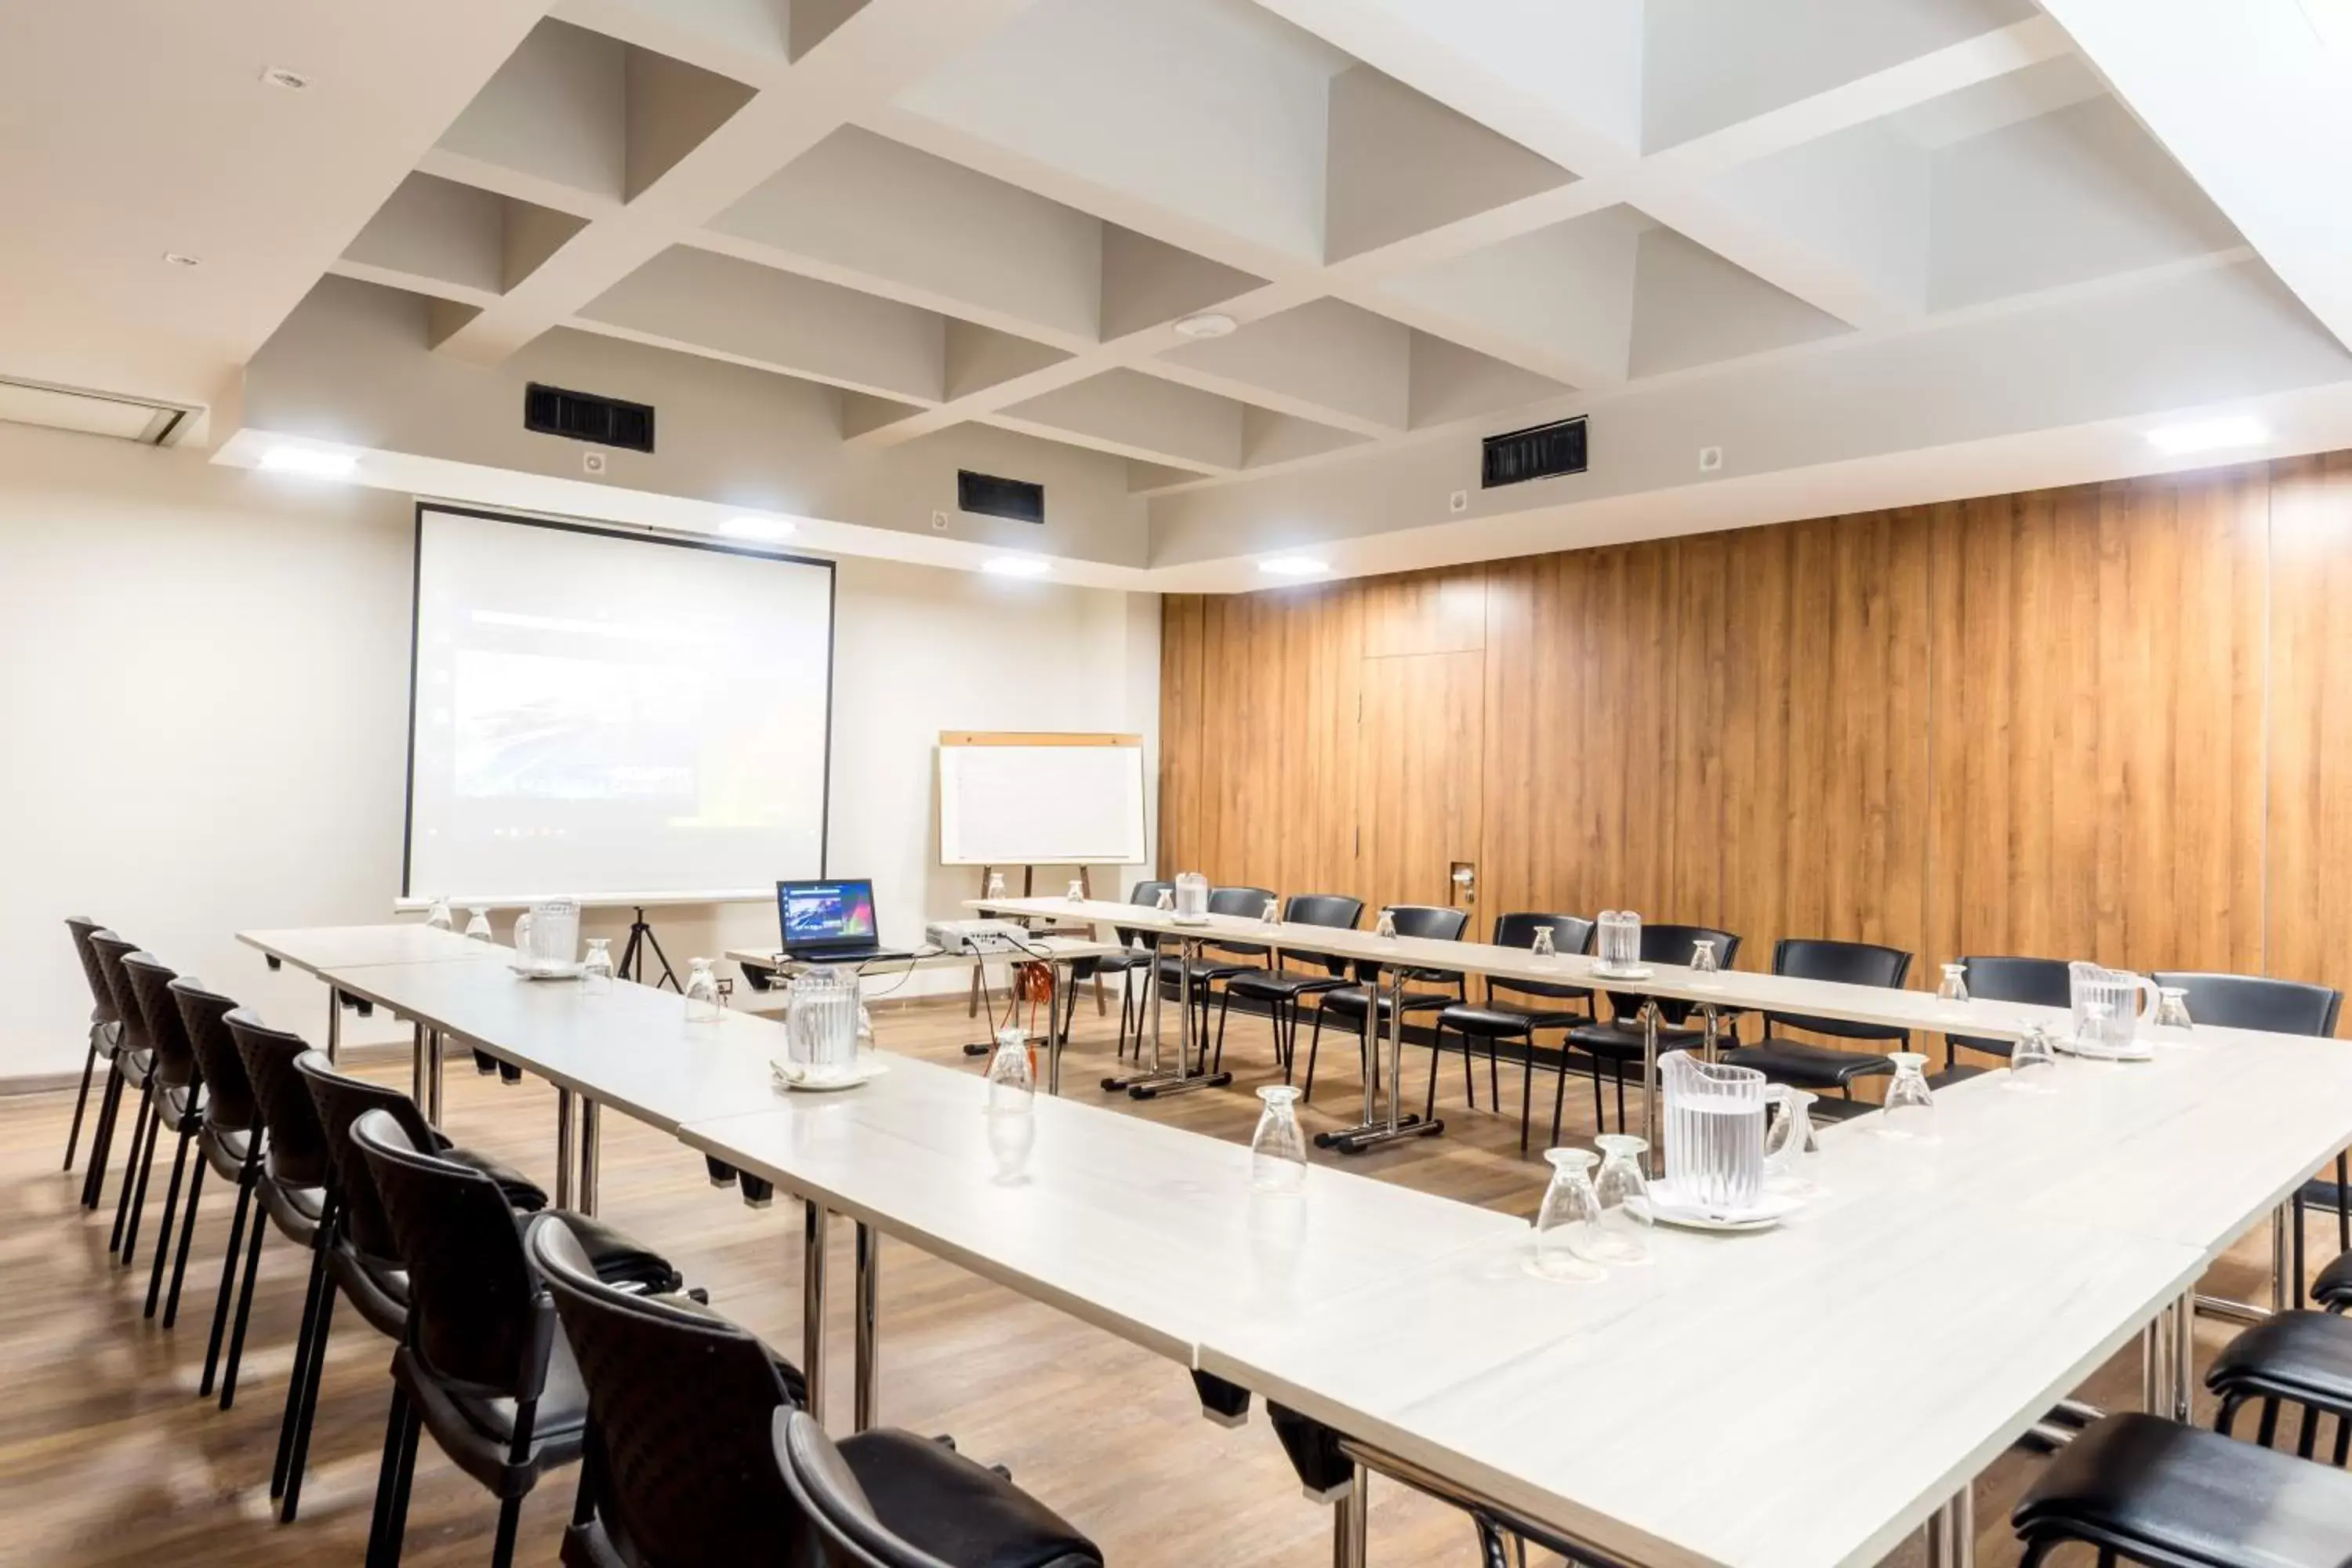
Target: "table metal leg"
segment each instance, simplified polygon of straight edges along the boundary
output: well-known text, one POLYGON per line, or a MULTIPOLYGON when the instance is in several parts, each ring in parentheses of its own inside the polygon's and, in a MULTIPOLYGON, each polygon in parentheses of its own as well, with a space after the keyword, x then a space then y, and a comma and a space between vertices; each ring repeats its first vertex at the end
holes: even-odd
POLYGON ((572 1205, 574 1170, 574 1129, 573 1097, 571 1090, 559 1088, 557 1091, 557 1189, 554 1205, 560 1209, 570 1209, 572 1205))
POLYGON ((426 1059, 425 1067, 426 1112, 429 1121, 437 1128, 442 1123, 443 1110, 446 1038, 438 1029, 428 1029, 425 1034, 426 1059))
POLYGON ((824 1386, 826 1298, 825 1279, 827 1215, 820 1204, 804 1202, 803 1274, 803 1371, 807 1391, 807 1412, 820 1426, 824 1424, 824 1386))
MULTIPOLYGON (((1391 974, 1388 992, 1387 1056, 1388 1102, 1385 1119, 1376 1118, 1372 1081, 1376 1071, 1366 1072, 1363 1119, 1356 1127, 1317 1134, 1317 1143, 1351 1154, 1401 1139, 1434 1135, 1443 1131, 1443 1121, 1402 1112, 1402 1067, 1404 1021, 1405 973, 1401 966, 1391 974)), ((1376 1068, 1381 1047, 1379 994, 1374 982, 1366 984, 1367 1026, 1370 1033, 1366 1058, 1368 1066, 1376 1068)))
POLYGON ((1930 1568, 1973 1568, 1975 1531, 1971 1487, 1964 1487, 1932 1515, 1926 1528, 1927 1558, 1930 1568))
POLYGON ((1645 998, 1640 1014, 1643 1034, 1643 1060, 1642 1091, 1642 1135, 1647 1145, 1646 1160, 1651 1179, 1662 1178, 1664 1167, 1657 1127, 1658 1112, 1658 1043, 1660 1015, 1655 999, 1645 998))
POLYGON ((2173 1339, 2168 1358, 2172 1419, 2182 1424, 2193 1424, 2194 1373, 2193 1356, 2193 1295, 2184 1295, 2169 1311, 2173 1339))
POLYGON ((1076 1006, 1074 965, 1066 961, 1057 961, 1051 965, 1053 984, 1049 1001, 1047 1087, 1049 1094, 1058 1097, 1060 1089, 1061 1063, 1076 1006), (1063 1005, 1066 997, 1070 1005, 1066 1012, 1063 1005))
POLYGON ((2168 1361, 2172 1340, 2169 1321, 2171 1309, 2168 1307, 2144 1329, 2141 1337, 2142 1381, 2141 1408, 2147 1413, 2162 1415, 2168 1414, 2170 1406, 2168 1361))
POLYGON ((1155 933, 1150 976, 1151 1047, 1150 1066, 1139 1075, 1104 1078, 1101 1084, 1105 1090, 1124 1090, 1136 1100, 1144 1100, 1230 1084, 1231 1073, 1208 1071, 1204 1039, 1196 1042, 1192 1002, 1192 970, 1203 942, 1200 937, 1179 936, 1180 977, 1179 982, 1180 1026, 1178 1061, 1172 1068, 1163 1066, 1160 1016, 1161 990, 1159 969, 1161 949, 1160 933, 1155 933), (1203 1047, 1198 1072, 1193 1069, 1195 1044, 1203 1047))
POLYGON ((2283 1205, 2273 1211, 2271 1226, 2272 1253, 2272 1311, 2280 1313, 2287 1309, 2291 1297, 2288 1233, 2288 1224, 2292 1205, 2283 1205))
POLYGON ((426 1028, 420 1023, 413 1025, 412 1042, 412 1100, 425 1110, 428 1121, 434 1121, 425 1087, 427 1047, 426 1028))
POLYGON ((579 1113, 578 1187, 575 1205, 579 1213, 591 1217, 596 1215, 598 1205, 599 1156, 599 1107, 593 1099, 581 1098, 579 1113))
POLYGON ((331 1063, 339 1062, 341 1028, 341 997, 335 986, 331 983, 328 987, 329 998, 326 1037, 326 1053, 331 1063))
POLYGON ((1346 1494, 1334 1503, 1334 1568, 1364 1568, 1368 1551, 1369 1470, 1360 1462, 1354 1465, 1352 1479, 1346 1494))
POLYGON ((855 1231, 856 1271, 855 1372, 853 1430, 865 1432, 877 1422, 878 1360, 878 1279, 881 1237, 868 1224, 858 1222, 855 1231))

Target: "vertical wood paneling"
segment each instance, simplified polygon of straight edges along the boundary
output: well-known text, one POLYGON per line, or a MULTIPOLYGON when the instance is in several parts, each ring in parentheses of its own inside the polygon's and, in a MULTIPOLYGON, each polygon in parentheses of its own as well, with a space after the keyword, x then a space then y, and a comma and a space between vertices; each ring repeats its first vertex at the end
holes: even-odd
POLYGON ((1447 860, 1478 862, 1480 928, 1507 909, 1633 907, 1654 918, 1720 922, 1744 935, 1743 966, 1762 967, 1776 936, 1818 934, 1885 942, 1919 953, 1916 974, 1967 951, 2086 956, 2141 967, 2209 967, 2352 982, 2352 890, 2327 871, 2352 851, 2352 453, 2261 467, 1999 497, 1219 600, 1169 599, 1163 672, 1163 863, 1297 889, 1439 900, 1447 860))

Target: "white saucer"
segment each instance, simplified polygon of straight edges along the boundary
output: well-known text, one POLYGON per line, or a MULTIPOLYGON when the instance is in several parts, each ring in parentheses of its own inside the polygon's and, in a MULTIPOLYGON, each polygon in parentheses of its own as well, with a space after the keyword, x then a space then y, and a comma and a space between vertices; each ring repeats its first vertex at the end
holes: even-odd
POLYGON ((1653 967, 1645 965, 1624 967, 1605 966, 1596 962, 1592 967, 1591 973, 1595 977, 1612 980, 1640 980, 1653 977, 1655 972, 1653 967))
POLYGON ((511 972, 524 978, 533 980, 572 980, 580 978, 584 973, 585 963, 574 962, 567 964, 556 965, 528 965, 515 962, 509 965, 511 972))
POLYGON ((1658 1223, 1696 1230, 1739 1233, 1768 1229, 1805 1205, 1803 1198, 1796 1194, 1764 1191, 1748 1206, 1735 1210, 1715 1210, 1681 1198, 1671 1182, 1662 1179, 1650 1184, 1648 1206, 1653 1219, 1658 1223))
POLYGON ((836 1091, 858 1087, 887 1071, 887 1064, 863 1053, 853 1066, 842 1071, 819 1075, 771 1059, 772 1079, 780 1091, 821 1093, 836 1091))
POLYGON ((2115 1061, 2143 1061, 2155 1059, 2156 1050, 2151 1043, 2136 1039, 2127 1047, 2118 1048, 2070 1037, 2060 1037, 2053 1042, 2058 1051, 2090 1060, 2115 1061))

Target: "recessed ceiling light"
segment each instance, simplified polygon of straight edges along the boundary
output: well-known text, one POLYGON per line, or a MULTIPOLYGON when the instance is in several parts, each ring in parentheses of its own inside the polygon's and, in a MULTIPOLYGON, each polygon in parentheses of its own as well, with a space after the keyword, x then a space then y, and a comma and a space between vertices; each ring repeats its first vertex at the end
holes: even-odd
POLYGON ((2347 58, 2352 58, 2352 0, 2303 0, 2303 8, 2310 24, 2323 41, 2347 58))
POLYGON ((311 79, 306 73, 280 67, 268 67, 262 71, 260 79, 263 83, 286 90, 299 92, 308 90, 311 85, 311 79))
POLYGON ((168 251, 163 254, 163 259, 173 266, 191 268, 198 267, 202 264, 201 258, 188 253, 174 251, 168 251))
POLYGON ((1259 570, 1265 574, 1290 577, 1306 577, 1324 574, 1330 570, 1328 563, 1320 559, 1300 556, 1286 556, 1265 559, 1259 563, 1259 570))
POLYGON ((2262 445, 2270 439, 2270 433, 2260 421, 2249 416, 2237 416, 2158 428, 2147 433, 2149 443, 2167 455, 2182 455, 2262 445))
POLYGON ((324 479, 346 479, 355 472, 359 460, 356 455, 300 446, 280 445, 264 452, 257 463, 264 470, 324 479))
POLYGON ((1237 323, 1233 316, 1221 312, 1202 312, 1181 318, 1173 323, 1173 330, 1180 335, 1192 339, 1209 339, 1225 336, 1236 331, 1237 323))
POLYGON ((796 524, 788 519, 745 515, 728 519, 721 526, 721 532, 730 537, 762 542, 776 542, 790 538, 796 532, 796 524))
POLYGON ((1051 563, 1045 558, 1034 555, 1008 555, 992 558, 982 563, 982 570, 990 574, 1011 577, 1035 577, 1046 574, 1051 569, 1051 563))

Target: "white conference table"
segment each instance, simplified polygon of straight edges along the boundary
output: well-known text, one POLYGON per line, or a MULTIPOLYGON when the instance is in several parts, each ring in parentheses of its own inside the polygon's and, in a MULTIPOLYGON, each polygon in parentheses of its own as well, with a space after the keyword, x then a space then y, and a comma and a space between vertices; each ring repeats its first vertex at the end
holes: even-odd
MULTIPOLYGON (((1052 968, 1055 997, 1068 996, 1074 985, 1074 967, 1081 961, 1115 955, 1125 951, 1123 944, 1056 934, 1038 934, 1018 947, 992 947, 977 951, 921 950, 894 958, 859 961, 840 965, 854 968, 861 979, 903 973, 928 968, 960 967, 974 963, 1045 963, 1052 968)), ((724 957, 738 964, 789 974, 814 963, 768 948, 727 949, 724 957)), ((1046 1037, 1048 1063, 1045 1086, 1049 1093, 1059 1095, 1061 1063, 1068 1037, 1070 1013, 1051 1011, 1046 1037)), ((981 1054, 969 1047, 967 1054, 981 1054)))
MULTIPOLYGON (((416 922, 387 922, 355 926, 296 928, 236 932, 236 941, 261 952, 272 970, 287 964, 316 977, 324 968, 388 963, 512 962, 513 950, 416 922)), ((331 1061, 339 1056, 341 1040, 341 1010, 334 992, 330 990, 325 1049, 331 1061)))

